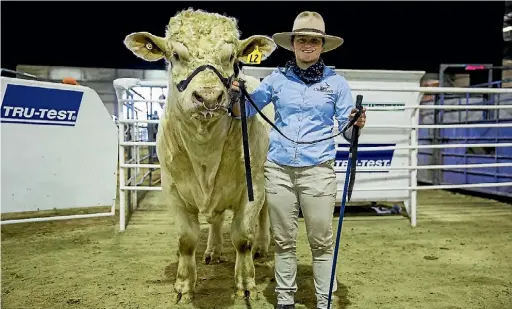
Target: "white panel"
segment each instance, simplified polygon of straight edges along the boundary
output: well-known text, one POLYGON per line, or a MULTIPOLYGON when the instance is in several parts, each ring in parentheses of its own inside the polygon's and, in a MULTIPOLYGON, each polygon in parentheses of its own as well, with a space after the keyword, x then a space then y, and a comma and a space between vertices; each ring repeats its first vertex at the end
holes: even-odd
POLYGON ((1 161, 2 193, 1 199, 2 213, 41 210, 99 206, 109 206, 114 203, 116 195, 117 154, 118 150, 117 128, 105 106, 95 91, 86 87, 8 78, 2 77, 1 161), (19 110, 22 114, 12 115, 19 110))

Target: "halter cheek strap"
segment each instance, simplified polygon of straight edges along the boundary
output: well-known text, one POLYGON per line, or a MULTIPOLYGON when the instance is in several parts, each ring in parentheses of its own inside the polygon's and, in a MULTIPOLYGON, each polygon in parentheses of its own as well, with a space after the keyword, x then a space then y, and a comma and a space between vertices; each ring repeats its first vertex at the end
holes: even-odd
MULTIPOLYGON (((182 93, 188 86, 194 77, 201 72, 208 69, 214 72, 219 78, 226 89, 230 90, 231 84, 234 79, 238 77, 240 70, 236 61, 234 64, 234 74, 227 78, 222 75, 213 65, 206 64, 198 67, 185 79, 180 81, 177 85, 177 90, 182 93)), ((202 107, 209 111, 214 111, 220 108, 222 104, 218 103, 212 108, 208 108, 203 102, 202 107)), ((229 114, 232 103, 234 99, 234 95, 230 93, 230 103, 227 109, 229 114)))
POLYGON ((236 62, 234 65, 234 74, 226 79, 214 66, 208 64, 197 67, 186 79, 179 82, 177 86, 177 88, 179 92, 183 92, 188 86, 191 81, 196 75, 205 70, 208 69, 212 70, 219 78, 225 87, 228 89, 230 88, 230 85, 234 78, 237 78, 239 71, 238 65, 236 62))

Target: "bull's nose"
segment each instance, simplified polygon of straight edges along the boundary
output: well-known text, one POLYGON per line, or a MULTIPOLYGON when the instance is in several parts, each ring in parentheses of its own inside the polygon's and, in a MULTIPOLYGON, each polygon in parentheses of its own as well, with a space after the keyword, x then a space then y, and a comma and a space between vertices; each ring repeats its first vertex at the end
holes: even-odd
POLYGON ((211 108, 221 104, 224 97, 224 92, 221 90, 217 89, 213 89, 211 90, 197 90, 193 92, 193 98, 200 103, 204 104, 206 107, 211 108))

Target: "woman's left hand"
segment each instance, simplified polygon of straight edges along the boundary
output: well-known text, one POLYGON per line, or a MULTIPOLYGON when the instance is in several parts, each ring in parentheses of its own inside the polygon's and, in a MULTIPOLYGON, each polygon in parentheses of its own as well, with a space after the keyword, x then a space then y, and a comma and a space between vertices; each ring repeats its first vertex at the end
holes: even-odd
MULTIPOLYGON (((366 108, 363 107, 362 113, 361 114, 357 121, 356 121, 354 125, 357 126, 362 129, 365 125, 366 119, 366 108)), ((357 111, 356 107, 355 109, 354 107, 351 112, 350 116, 352 119, 355 115, 357 111)))

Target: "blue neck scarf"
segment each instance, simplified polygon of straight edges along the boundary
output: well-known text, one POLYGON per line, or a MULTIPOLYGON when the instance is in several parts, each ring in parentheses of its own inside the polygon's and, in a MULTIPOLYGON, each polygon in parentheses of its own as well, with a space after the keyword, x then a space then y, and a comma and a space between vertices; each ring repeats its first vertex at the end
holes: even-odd
POLYGON ((325 65, 321 57, 315 64, 311 66, 304 70, 300 68, 297 64, 295 59, 290 60, 285 64, 286 69, 291 69, 301 80, 307 84, 313 84, 318 82, 322 79, 325 65))

